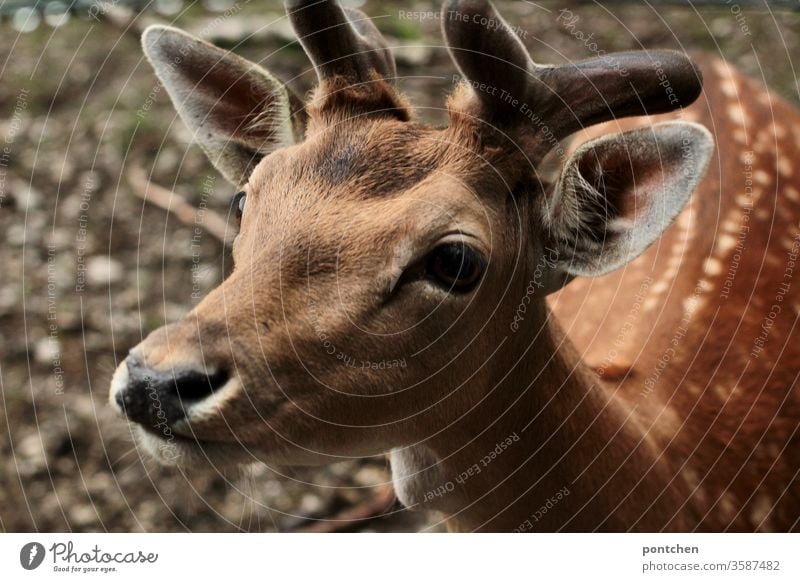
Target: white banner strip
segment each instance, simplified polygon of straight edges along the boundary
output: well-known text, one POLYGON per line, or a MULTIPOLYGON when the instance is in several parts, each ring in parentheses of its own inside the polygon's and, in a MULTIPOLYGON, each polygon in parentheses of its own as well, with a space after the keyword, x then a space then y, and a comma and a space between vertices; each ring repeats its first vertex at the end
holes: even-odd
POLYGON ((21 534, 0 534, 0 579, 7 580, 93 579, 123 581, 186 579, 194 574, 204 580, 251 580, 315 580, 351 582, 362 580, 382 582, 441 579, 454 581, 521 580, 712 580, 800 581, 800 536, 788 534, 559 534, 463 534, 21 534))

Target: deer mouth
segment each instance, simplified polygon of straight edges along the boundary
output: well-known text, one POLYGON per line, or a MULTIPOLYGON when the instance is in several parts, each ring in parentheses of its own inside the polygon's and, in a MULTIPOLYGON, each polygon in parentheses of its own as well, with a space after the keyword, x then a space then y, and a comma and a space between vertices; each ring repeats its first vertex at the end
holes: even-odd
POLYGON ((235 466, 258 461, 243 443, 232 443, 193 438, 170 432, 169 433, 137 424, 137 441, 145 452, 159 463, 166 466, 195 467, 206 465, 217 467, 226 467, 235 466))

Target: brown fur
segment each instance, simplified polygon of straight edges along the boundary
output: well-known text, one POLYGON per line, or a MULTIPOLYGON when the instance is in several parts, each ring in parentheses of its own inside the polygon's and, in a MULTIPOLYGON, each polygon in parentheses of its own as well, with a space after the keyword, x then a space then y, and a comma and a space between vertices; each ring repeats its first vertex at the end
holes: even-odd
POLYGON ((266 155, 250 176, 242 228, 234 246, 235 272, 180 322, 156 331, 133 351, 158 370, 210 364, 230 369, 237 381, 215 398, 215 407, 177 427, 185 463, 193 463, 207 450, 215 462, 327 463, 347 456, 379 454, 390 450, 398 493, 406 505, 442 511, 451 529, 571 531, 797 530, 800 502, 794 482, 799 468, 796 319, 800 302, 793 283, 767 341, 774 350, 754 360, 747 353, 783 274, 784 242, 797 231, 798 201, 789 201, 800 187, 800 168, 788 170, 775 156, 797 161, 797 113, 738 76, 720 79, 721 62, 706 61, 707 95, 684 115, 705 123, 719 137, 720 151, 688 210, 649 251, 624 268, 600 279, 576 281, 547 301, 536 293, 526 307, 524 323, 515 333, 509 330, 546 241, 540 203, 547 190, 524 148, 525 134, 487 128, 473 94, 461 87, 450 101, 450 127, 435 130, 409 120, 410 108, 391 86, 377 78, 360 87, 325 78, 308 112, 305 141, 266 155), (414 281, 389 294, 393 274, 453 233, 466 233, 490 263, 476 291, 459 297, 414 281), (766 209, 769 217, 755 221, 737 278, 726 300, 718 296, 723 274, 706 258, 727 258, 716 252, 726 215, 737 216, 743 145, 727 136, 739 129, 753 146, 764 145, 754 164, 764 185, 756 209, 766 209), (645 397, 642 389, 675 334, 687 297, 702 280, 699 302, 668 363, 645 397), (719 95, 722 83, 733 83, 747 118, 746 128, 730 120, 735 97, 719 95), (513 443, 467 479, 457 479, 513 434, 513 443), (668 260, 686 230, 688 216, 694 225, 677 262, 668 260), (569 491, 550 512, 536 513, 564 488, 569 491), (369 364, 403 361, 406 365, 380 368, 369 364), (448 490, 442 497, 427 495, 441 486, 448 490))
MULTIPOLYGON (((800 352, 796 327, 800 306, 796 268, 783 302, 775 299, 789 258, 785 242, 800 234, 800 198, 788 193, 800 191, 800 144, 797 139, 800 116, 790 105, 729 68, 723 61, 699 56, 707 80, 702 99, 677 117, 701 122, 718 135, 718 153, 687 211, 655 246, 626 268, 602 278, 573 284, 551 300, 555 313, 587 362, 601 369, 614 349, 610 366, 632 362, 632 369, 613 389, 640 413, 645 427, 655 436, 672 481, 688 487, 675 511, 675 521, 684 517, 687 530, 782 531, 799 527, 800 503, 796 481, 800 463, 800 400, 797 392, 800 352), (649 395, 643 396, 643 384, 678 334, 684 299, 691 296, 700 281, 703 287, 688 329, 649 395), (729 293, 722 294, 737 251, 727 237, 739 234, 725 230, 727 219, 750 228, 729 293), (760 172, 754 181, 751 219, 744 222, 740 196, 745 195, 746 168, 742 155, 753 150, 752 173, 760 172), (782 308, 759 358, 750 355, 771 306, 778 303, 782 308), (650 301, 647 309, 630 316, 636 297, 647 278, 652 280, 639 304, 650 301), (703 270, 707 258, 720 262, 713 275, 703 270), (681 233, 691 216, 691 239, 682 242, 681 233), (677 254, 677 272, 669 276, 668 260, 677 254), (740 107, 745 113, 744 124, 730 115, 740 107), (789 175, 778 159, 788 160, 795 166, 789 175), (653 293, 653 287, 663 281, 669 286, 661 293, 653 293), (614 340, 633 324, 620 347, 614 340)), ((619 127, 597 126, 590 134, 622 129, 638 122, 631 119, 619 127)))

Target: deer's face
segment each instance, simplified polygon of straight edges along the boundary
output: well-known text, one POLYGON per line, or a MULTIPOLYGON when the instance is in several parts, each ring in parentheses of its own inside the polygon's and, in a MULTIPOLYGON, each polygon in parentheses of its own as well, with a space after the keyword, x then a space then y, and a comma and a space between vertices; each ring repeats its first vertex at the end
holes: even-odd
MULTIPOLYGON (((394 67, 370 23, 332 3, 319 3, 324 15, 302 9, 291 16, 321 80, 313 100, 302 110, 284 86, 258 67, 170 28, 150 28, 145 34, 144 47, 173 100, 218 168, 240 188, 232 203, 240 217, 240 231, 233 245, 234 271, 183 320, 153 332, 118 369, 113 382, 111 401, 140 426, 143 444, 161 461, 188 464, 206 458, 216 463, 261 460, 282 463, 329 462, 343 456, 376 454, 423 438, 470 407, 498 372, 489 355, 505 342, 523 296, 542 324, 546 314, 543 297, 578 275, 602 274, 629 261, 649 246, 683 206, 707 162, 710 139, 701 127, 673 124, 592 142, 566 161, 555 185, 541 184, 535 168, 553 140, 533 131, 492 97, 462 86, 450 100, 450 126, 436 130, 411 121, 409 107, 389 83, 394 67), (321 24, 341 42, 317 38, 321 24), (682 146, 694 152, 691 169, 681 157, 682 146), (320 53, 337 46, 345 55, 320 53), (349 43, 365 52, 340 49, 349 43)), ((460 32, 461 20, 444 26, 456 59, 468 79, 483 71, 488 84, 533 103, 539 100, 552 137, 568 135, 581 121, 543 101, 526 73, 535 67, 515 43, 498 37, 496 44, 509 70, 453 48, 465 39, 511 33, 505 30, 460 32)), ((644 104, 656 111, 667 109, 657 92, 643 100, 641 86, 615 107, 629 115, 644 104)), ((581 105, 582 114, 596 122, 615 114, 601 106, 581 105)), ((470 2, 469 7, 497 16, 490 4, 470 2)), ((687 61, 676 60, 676 78, 686 77, 687 61)), ((630 63, 610 70, 636 70, 630 63)), ((620 82, 620 91, 631 85, 628 77, 620 82)))
POLYGON ((469 403, 458 395, 468 377, 480 372, 477 366, 495 334, 487 325, 501 307, 495 289, 507 286, 526 250, 519 247, 521 214, 528 210, 515 204, 502 175, 456 134, 391 119, 345 122, 325 126, 302 142, 264 156, 232 202, 240 217, 240 231, 233 244, 233 274, 181 321, 157 331, 135 348, 118 375, 120 406, 136 411, 137 402, 125 403, 124 395, 145 400, 137 418, 143 426, 143 440, 160 458, 187 462, 197 455, 216 455, 213 461, 254 458, 283 462, 326 462, 338 455, 377 454, 399 444, 398 435, 410 442, 433 420, 444 399, 451 412, 469 403), (132 378, 139 390, 128 392, 132 378))

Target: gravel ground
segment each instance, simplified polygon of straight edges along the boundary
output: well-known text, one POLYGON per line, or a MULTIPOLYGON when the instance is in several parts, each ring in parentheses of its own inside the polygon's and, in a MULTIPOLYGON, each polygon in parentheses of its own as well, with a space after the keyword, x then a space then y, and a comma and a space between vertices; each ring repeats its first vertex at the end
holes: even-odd
MULTIPOLYGON (((287 471, 258 465, 234 474, 181 472, 157 466, 136 448, 128 428, 106 406, 108 381, 119 360, 148 332, 185 314, 196 301, 192 296, 216 286, 231 264, 224 245, 209 235, 201 240, 199 277, 192 278, 192 232, 172 215, 133 196, 126 172, 137 167, 196 206, 203 204, 225 216, 232 191, 193 145, 141 55, 137 39, 114 23, 73 18, 67 25, 20 34, 5 20, 0 27, 0 298, 0 531, 290 531, 370 499, 389 479, 386 459, 378 458, 320 468, 287 471)), ((498 2, 539 62, 556 62, 592 56, 592 52, 645 47, 667 47, 717 52, 797 104, 798 90, 792 59, 800 56, 800 14, 740 12, 731 5, 717 9, 651 8, 645 5, 566 3, 571 13, 559 12, 564 3, 498 2)), ((175 23, 264 64, 303 93, 314 79, 298 46, 292 43, 278 3, 259 1, 221 17, 192 4, 177 17, 150 12, 143 19, 175 23)), ((373 2, 365 7, 396 46, 402 87, 429 120, 441 123, 443 100, 455 71, 442 48, 436 20, 408 14, 435 10, 433 2, 373 2)), ((351 530, 412 531, 433 523, 432 518, 394 506, 382 518, 346 525, 351 530)))

